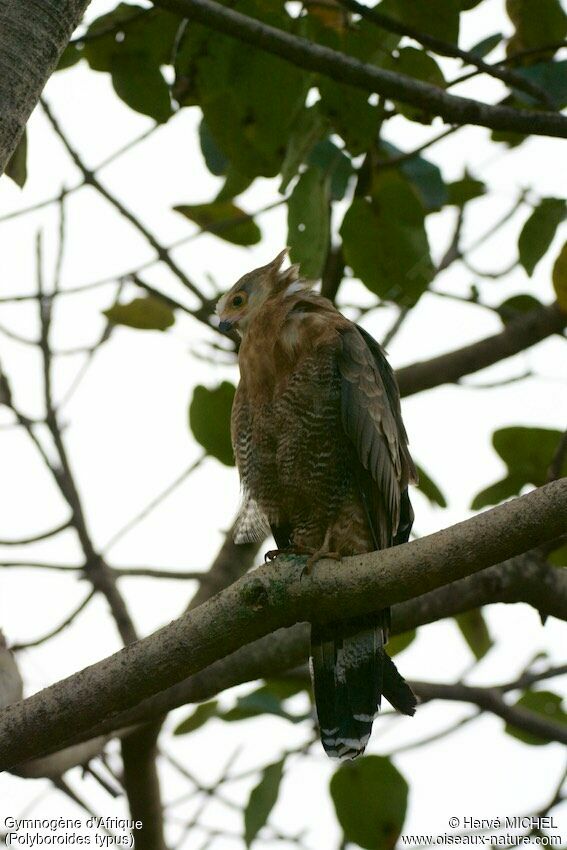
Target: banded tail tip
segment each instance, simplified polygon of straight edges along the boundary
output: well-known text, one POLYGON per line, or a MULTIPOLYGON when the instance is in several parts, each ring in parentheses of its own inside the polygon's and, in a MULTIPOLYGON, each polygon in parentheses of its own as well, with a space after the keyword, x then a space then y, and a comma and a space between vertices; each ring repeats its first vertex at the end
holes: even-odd
POLYGON ((370 738, 370 731, 366 734, 354 738, 337 736, 337 730, 329 730, 321 729, 321 739, 323 747, 327 755, 331 758, 343 761, 348 760, 352 760, 363 754, 370 738))

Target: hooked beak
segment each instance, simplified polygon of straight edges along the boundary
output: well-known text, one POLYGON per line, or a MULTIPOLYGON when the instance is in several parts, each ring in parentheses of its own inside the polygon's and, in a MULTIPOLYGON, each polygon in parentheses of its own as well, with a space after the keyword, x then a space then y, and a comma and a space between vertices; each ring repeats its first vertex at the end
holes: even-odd
POLYGON ((231 321, 227 320, 223 320, 221 321, 220 321, 218 326, 219 330, 223 333, 225 333, 229 332, 232 328, 233 324, 231 321))

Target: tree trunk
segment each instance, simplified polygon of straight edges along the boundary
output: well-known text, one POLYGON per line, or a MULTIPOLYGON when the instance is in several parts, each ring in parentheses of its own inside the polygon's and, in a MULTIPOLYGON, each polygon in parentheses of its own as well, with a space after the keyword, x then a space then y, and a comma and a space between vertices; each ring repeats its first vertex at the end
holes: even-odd
POLYGON ((74 30, 80 21, 91 0, 0 0, 0 174, 2 174, 21 137, 27 121, 74 30))

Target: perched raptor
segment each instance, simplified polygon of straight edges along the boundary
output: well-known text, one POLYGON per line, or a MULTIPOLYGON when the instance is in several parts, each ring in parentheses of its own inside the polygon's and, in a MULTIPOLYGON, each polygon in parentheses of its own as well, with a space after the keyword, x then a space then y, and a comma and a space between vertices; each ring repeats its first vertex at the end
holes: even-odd
MULTIPOLYGON (((366 332, 341 315, 329 300, 313 292, 309 283, 299 279, 297 266, 281 271, 286 250, 267 265, 244 275, 216 305, 221 331, 236 329, 241 335, 239 359, 241 377, 232 409, 232 439, 243 490, 243 502, 237 523, 236 543, 262 539, 272 531, 278 550, 309 555, 308 567, 323 557, 339 558, 381 549, 407 541, 413 520, 407 485, 417 479, 400 413, 399 394, 393 373, 379 345, 366 332)), ((323 746, 330 757, 353 758, 364 751, 383 694, 398 711, 411 715, 415 710, 416 698, 384 650, 389 628, 389 608, 371 614, 328 623, 311 623, 311 667, 316 706, 323 746)))

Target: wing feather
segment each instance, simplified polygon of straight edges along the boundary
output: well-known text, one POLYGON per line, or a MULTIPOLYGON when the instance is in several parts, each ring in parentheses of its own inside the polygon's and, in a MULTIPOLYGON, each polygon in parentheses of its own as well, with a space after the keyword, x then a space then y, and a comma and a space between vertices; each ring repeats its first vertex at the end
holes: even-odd
POLYGON ((373 531, 381 547, 392 545, 400 520, 402 496, 409 483, 416 480, 415 468, 408 449, 407 435, 401 417, 399 394, 393 373, 379 345, 362 329, 355 326, 344 331, 341 336, 342 346, 338 355, 338 363, 341 376, 341 404, 343 428, 355 447, 359 460, 371 481, 361 482, 372 516, 373 531))

